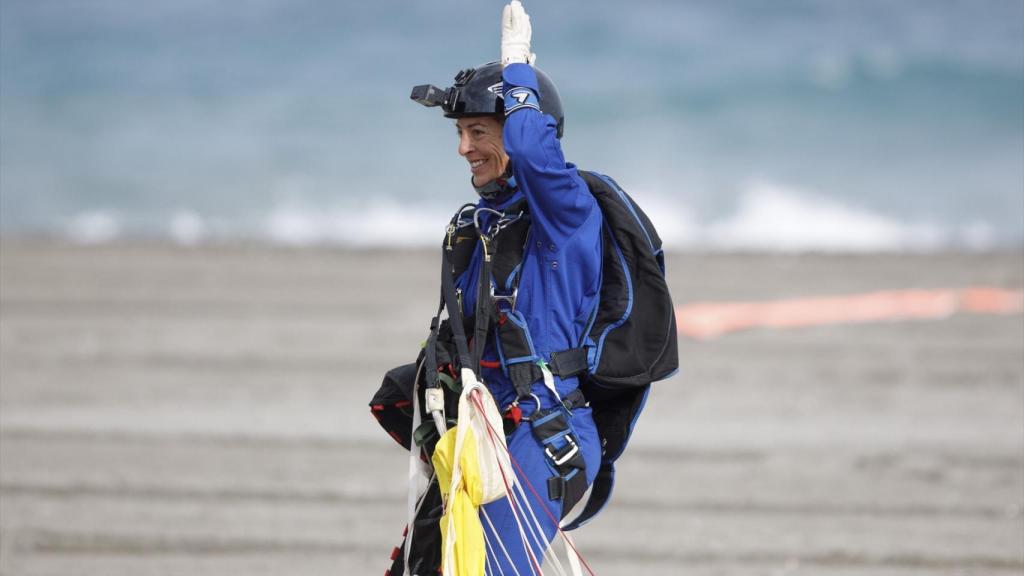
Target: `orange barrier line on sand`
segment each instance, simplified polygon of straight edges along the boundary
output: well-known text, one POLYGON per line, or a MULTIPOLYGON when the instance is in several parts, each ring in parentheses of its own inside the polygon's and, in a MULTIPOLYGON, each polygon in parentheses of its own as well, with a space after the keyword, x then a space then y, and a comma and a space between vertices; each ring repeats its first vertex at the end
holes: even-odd
POLYGON ((963 289, 900 290, 882 291, 856 295, 791 299, 759 302, 699 302, 676 307, 677 324, 680 333, 698 339, 712 338, 731 332, 754 328, 786 328, 837 324, 932 319, 942 319, 958 312, 994 314, 1016 314, 1024 311, 1024 291, 987 287, 974 287, 963 289))

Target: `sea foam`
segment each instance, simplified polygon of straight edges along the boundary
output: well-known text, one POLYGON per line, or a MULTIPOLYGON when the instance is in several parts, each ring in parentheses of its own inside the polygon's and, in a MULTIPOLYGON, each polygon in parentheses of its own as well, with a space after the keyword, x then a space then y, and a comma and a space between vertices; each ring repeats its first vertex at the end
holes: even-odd
POLYGON ((64 227, 65 236, 74 243, 83 245, 107 243, 116 239, 121 235, 123 226, 123 218, 121 214, 115 211, 106 209, 96 209, 83 212, 71 218, 64 227))
POLYGON ((299 246, 306 245, 327 244, 366 248, 370 247, 403 248, 433 246, 439 243, 451 215, 440 208, 429 206, 413 205, 386 198, 380 198, 365 206, 357 207, 336 207, 320 210, 313 207, 288 204, 276 206, 266 219, 264 232, 267 238, 276 243, 299 246))
MULTIPOLYGON (((945 225, 930 221, 902 219, 846 203, 805 189, 766 180, 750 180, 739 189, 736 204, 719 217, 705 217, 684 200, 655 191, 638 189, 631 194, 649 216, 668 250, 689 249, 723 251, 806 252, 863 252, 932 251, 951 248, 984 251, 1000 245, 994 225, 981 219, 953 225, 945 225)), ((278 203, 266 215, 253 221, 232 221, 204 216, 194 209, 182 208, 167 216, 162 236, 178 244, 190 246, 212 241, 254 240, 289 246, 331 245, 358 248, 427 248, 437 246, 455 207, 424 203, 410 203, 380 195, 360 205, 320 207, 311 202, 290 201, 278 203)), ((130 214, 101 209, 85 211, 67 221, 63 236, 78 244, 106 243, 130 235, 125 231, 143 229, 130 214)))
POLYGON ((927 222, 908 222, 798 189, 766 181, 751 181, 741 194, 735 212, 708 225, 702 237, 709 247, 724 249, 801 251, 855 251, 934 250, 950 245, 951 233, 938 224, 927 222))

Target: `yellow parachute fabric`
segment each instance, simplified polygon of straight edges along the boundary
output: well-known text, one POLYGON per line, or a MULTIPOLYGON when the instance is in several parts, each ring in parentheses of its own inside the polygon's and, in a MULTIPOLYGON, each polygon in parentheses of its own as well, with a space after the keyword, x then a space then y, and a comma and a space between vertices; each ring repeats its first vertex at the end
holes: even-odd
POLYGON ((451 543, 454 549, 454 566, 444 566, 444 573, 459 576, 477 576, 484 573, 486 553, 483 528, 479 516, 478 508, 482 503, 482 485, 480 479, 475 437, 472 430, 467 431, 467 438, 460 455, 461 480, 455 489, 454 494, 449 493, 453 473, 457 428, 452 428, 447 431, 438 442, 432 458, 442 495, 446 504, 445 512, 440 521, 442 540, 442 550, 448 550, 451 543), (448 543, 452 537, 454 542, 448 543))
POLYGON ((504 497, 507 488, 516 481, 505 443, 500 414, 491 395, 470 370, 462 369, 463 390, 459 400, 459 417, 457 426, 447 431, 438 442, 432 459, 445 505, 445 513, 440 522, 442 537, 442 572, 444 576, 478 576, 484 573, 486 550, 483 528, 479 516, 479 506, 504 497))

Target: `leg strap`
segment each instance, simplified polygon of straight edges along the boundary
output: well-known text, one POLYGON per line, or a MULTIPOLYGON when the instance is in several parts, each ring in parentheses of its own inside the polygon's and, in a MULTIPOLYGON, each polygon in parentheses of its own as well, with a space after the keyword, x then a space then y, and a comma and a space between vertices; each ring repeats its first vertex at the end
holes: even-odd
POLYGON ((579 444, 578 438, 570 424, 571 412, 562 405, 558 405, 548 410, 541 410, 532 415, 530 421, 533 434, 540 442, 544 449, 548 463, 555 473, 548 480, 548 493, 550 500, 561 500, 561 517, 564 518, 585 493, 587 488, 585 469, 586 465, 579 444))

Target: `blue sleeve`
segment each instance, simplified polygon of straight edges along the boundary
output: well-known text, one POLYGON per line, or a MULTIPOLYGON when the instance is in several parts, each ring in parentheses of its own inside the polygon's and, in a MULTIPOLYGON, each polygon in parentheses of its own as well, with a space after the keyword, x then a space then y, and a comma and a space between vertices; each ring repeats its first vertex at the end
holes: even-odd
POLYGON ((593 210, 597 209, 596 201, 579 175, 575 166, 566 164, 557 134, 556 119, 540 110, 538 83, 533 68, 526 64, 511 64, 503 70, 505 114, 506 118, 503 133, 505 151, 510 157, 514 178, 529 202, 534 225, 549 241, 560 245, 585 223, 593 210))

